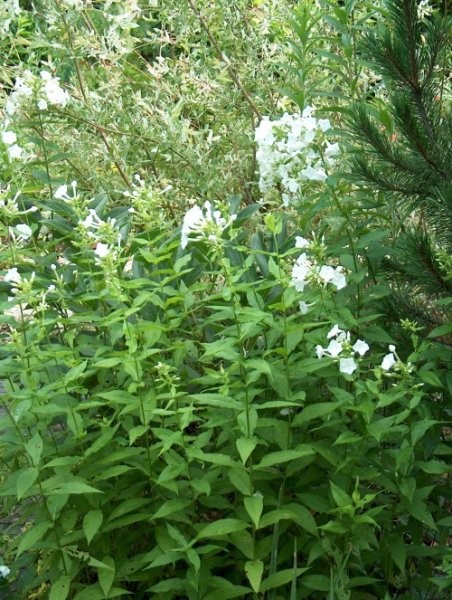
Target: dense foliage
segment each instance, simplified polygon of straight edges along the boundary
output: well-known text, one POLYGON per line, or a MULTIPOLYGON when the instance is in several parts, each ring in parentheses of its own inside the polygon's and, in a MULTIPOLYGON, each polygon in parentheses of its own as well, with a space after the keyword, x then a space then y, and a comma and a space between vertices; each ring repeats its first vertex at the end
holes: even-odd
MULTIPOLYGON (((441 318, 425 329, 423 320, 393 310, 397 281, 388 265, 405 264, 417 251, 406 243, 401 261, 399 236, 408 205, 412 227, 422 225, 445 286, 450 286, 450 262, 441 243, 441 220, 428 202, 447 210, 448 182, 425 175, 422 189, 435 190, 416 208, 382 184, 362 187, 383 162, 411 151, 412 133, 424 138, 415 112, 407 130, 403 94, 381 60, 395 26, 404 31, 393 2, 255 0, 163 2, 156 0, 38 0, 32 4, 13 0, 0 4, 1 87, 0 304, 0 378, 3 382, 0 416, 0 598, 93 600, 122 597, 201 600, 238 598, 338 600, 446 598, 452 584, 451 554, 446 554, 451 522, 448 459, 450 455, 450 325, 447 321, 448 291, 441 292, 441 318), (365 31, 382 22, 381 37, 369 38, 365 31), (393 135, 399 145, 382 155, 393 135)), ((425 46, 420 57, 431 60, 431 81, 418 63, 430 92, 440 82, 441 97, 429 106, 441 125, 448 115, 447 55, 428 51, 448 29, 435 20, 441 11, 424 1, 404 0, 404 5, 425 46)), ((446 162, 447 135, 435 147, 439 163, 446 162)), ((396 163, 390 181, 414 182, 397 174, 396 163)), ((434 300, 420 290, 424 311, 434 300)))

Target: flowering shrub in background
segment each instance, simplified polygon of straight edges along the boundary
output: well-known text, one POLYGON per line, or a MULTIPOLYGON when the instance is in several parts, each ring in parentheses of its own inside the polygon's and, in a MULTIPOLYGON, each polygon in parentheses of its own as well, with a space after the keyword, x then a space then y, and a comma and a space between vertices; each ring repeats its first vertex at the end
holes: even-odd
POLYGON ((302 114, 284 114, 280 119, 270 120, 268 116, 263 118, 256 129, 255 138, 257 145, 256 157, 259 165, 259 188, 262 193, 266 193, 276 186, 280 184, 283 205, 288 206, 291 200, 295 201, 300 198, 301 188, 304 181, 312 181, 323 182, 327 177, 326 169, 334 165, 335 157, 339 152, 339 145, 335 143, 329 143, 325 135, 331 128, 330 120, 326 119, 317 119, 312 116, 313 108, 309 106, 303 110, 302 114))
MULTIPOLYGON (((100 600, 111 598, 216 600, 232 598, 384 599, 447 594, 451 577, 445 554, 450 518, 447 514, 447 438, 442 426, 448 381, 443 365, 449 359, 447 348, 421 336, 415 322, 402 322, 405 338, 393 339, 376 302, 389 292, 379 267, 382 215, 376 222, 358 210, 354 188, 336 175, 347 157, 331 134, 334 115, 323 118, 332 102, 327 95, 307 99, 300 107, 273 87, 289 55, 280 40, 290 35, 287 21, 292 2, 190 3, 167 7, 151 1, 55 2, 41 0, 32 15, 11 2, 2 35, 16 44, 17 56, 9 55, 3 76, 0 219, 0 377, 2 383, 0 422, 0 498, 3 523, 0 595, 53 600, 100 600), (35 39, 25 62, 21 42, 35 39)), ((339 45, 347 57, 348 38, 331 33, 346 11, 338 4, 302 2, 308 14, 305 51, 317 35, 320 52, 339 45)), ((331 81, 348 95, 352 63, 344 60, 331 81)), ((344 18, 348 28, 355 18, 372 18, 374 8, 366 3, 344 18)))

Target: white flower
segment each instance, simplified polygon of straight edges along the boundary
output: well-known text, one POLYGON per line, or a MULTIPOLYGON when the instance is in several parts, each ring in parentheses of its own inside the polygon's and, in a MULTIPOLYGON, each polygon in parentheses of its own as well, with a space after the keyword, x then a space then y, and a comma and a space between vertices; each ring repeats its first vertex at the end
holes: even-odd
POLYGON ((347 284, 344 268, 341 266, 337 266, 335 270, 335 272, 334 276, 331 281, 331 283, 335 286, 337 290, 343 289, 347 284))
POLYGON ((22 278, 16 267, 12 267, 14 268, 9 269, 3 278, 4 281, 13 283, 20 284, 22 280, 22 278))
POLYGON ((19 239, 24 240, 24 241, 29 239, 32 235, 32 229, 26 224, 22 223, 17 225, 14 228, 18 235, 19 239))
POLYGON ((339 334, 344 332, 343 330, 339 328, 338 324, 335 324, 332 329, 328 332, 327 337, 327 339, 332 339, 330 338, 335 337, 339 334))
POLYGON ((358 339, 352 347, 354 351, 360 355, 362 357, 369 350, 369 346, 365 341, 361 340, 358 339))
POLYGON ((304 290, 305 285, 307 284, 307 280, 312 271, 313 265, 311 261, 308 258, 306 253, 302 253, 297 260, 292 269, 292 282, 296 290, 300 292, 304 290))
POLYGON ((11 160, 18 159, 20 158, 23 152, 23 150, 19 145, 15 144, 9 147, 8 148, 8 153, 9 157, 11 160))
POLYGON ((0 568, 0 577, 1 577, 5 578, 9 576, 10 572, 10 570, 7 566, 3 565, 1 565, 0 568))
POLYGON ((110 254, 111 250, 110 245, 99 242, 96 246, 94 253, 99 259, 103 259, 105 258, 110 254))
POLYGON ((318 124, 320 129, 324 132, 331 128, 331 124, 329 120, 327 119, 319 119, 318 124))
POLYGON ((333 339, 335 340, 331 340, 327 348, 325 349, 325 353, 330 355, 332 358, 336 358, 342 352, 343 346, 341 342, 337 340, 333 339))
POLYGON ((95 222, 95 218, 94 215, 98 216, 97 215, 94 210, 95 209, 90 209, 90 213, 86 216, 84 220, 80 221, 81 225, 85 228, 87 229, 92 228, 95 222))
POLYGON ((124 273, 128 273, 132 271, 133 267, 134 257, 132 256, 128 258, 128 259, 124 266, 123 271, 124 273))
POLYGON ((315 168, 311 165, 308 165, 305 169, 301 170, 300 174, 306 179, 314 181, 325 181, 327 177, 326 173, 321 167, 315 168))
POLYGON ((319 273, 319 277, 326 283, 328 283, 332 281, 335 275, 335 269, 332 267, 328 265, 323 265, 320 269, 319 273))
POLYGON ((304 315, 308 313, 311 306, 313 306, 313 303, 309 304, 304 301, 300 301, 299 304, 299 310, 302 315, 304 315))
POLYGON ((340 372, 346 374, 350 375, 357 369, 357 365, 354 359, 355 358, 349 357, 351 358, 340 358, 339 364, 339 368, 340 372))
POLYGON ((54 105, 58 105, 64 107, 68 102, 70 98, 69 93, 60 86, 59 82, 59 78, 53 77, 50 73, 45 71, 41 71, 40 75, 44 83, 43 89, 49 103, 54 105))
POLYGON ((48 106, 48 105, 45 99, 40 99, 37 104, 39 110, 47 110, 48 106))
POLYGON ((54 197, 57 199, 67 199, 69 198, 67 193, 68 189, 67 185, 60 185, 54 193, 54 197))
POLYGON ((9 145, 14 144, 17 140, 17 136, 14 132, 10 131, 6 131, 2 132, 2 140, 4 144, 9 145))
POLYGON ((315 349, 316 351, 317 356, 319 359, 323 357, 325 354, 325 349, 320 345, 316 345, 315 349))
POLYGON ((431 15, 433 11, 433 6, 429 5, 429 0, 421 0, 418 5, 417 8, 417 16, 419 20, 423 20, 427 17, 431 15))
POLYGON ((384 357, 382 362, 381 364, 381 368, 386 371, 391 369, 396 362, 395 355, 391 352, 384 357))
POLYGON ((395 345, 389 345, 389 351, 393 353, 395 353, 396 349, 395 345))
POLYGON ((204 212, 200 207, 196 205, 189 209, 184 217, 181 232, 181 247, 184 249, 190 241, 198 241, 204 239, 214 242, 219 240, 224 230, 236 219, 237 215, 232 215, 228 220, 224 218, 218 210, 213 210, 211 203, 207 201, 204 204, 204 212))
POLYGON ((295 241, 295 247, 298 248, 304 248, 309 246, 310 244, 309 240, 301 236, 296 236, 295 241))
POLYGON ((330 283, 335 286, 337 290, 339 290, 346 286, 346 279, 343 266, 338 266, 334 268, 328 265, 323 265, 320 269, 319 273, 319 277, 326 283, 330 283))
POLYGON ((202 210, 197 204, 187 211, 184 217, 182 226, 181 235, 181 247, 184 249, 187 245, 189 241, 189 235, 193 233, 197 233, 202 230, 205 224, 205 218, 202 210))
POLYGON ((340 148, 338 143, 332 143, 334 144, 327 143, 327 145, 324 153, 326 158, 330 158, 335 156, 340 152, 340 148))

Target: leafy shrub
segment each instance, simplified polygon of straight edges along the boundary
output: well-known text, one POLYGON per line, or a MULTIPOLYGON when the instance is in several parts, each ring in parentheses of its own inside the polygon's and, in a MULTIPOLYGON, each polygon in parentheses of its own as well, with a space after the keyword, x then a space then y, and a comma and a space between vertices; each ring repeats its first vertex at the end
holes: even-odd
MULTIPOLYGON (((381 231, 370 223, 354 228, 351 204, 330 163, 319 158, 335 142, 334 131, 314 108, 298 118, 305 128, 321 129, 306 140, 313 148, 302 148, 308 169, 282 211, 282 182, 275 177, 263 188, 264 202, 246 204, 228 183, 215 204, 210 181, 202 201, 182 210, 181 190, 192 174, 177 173, 180 164, 167 169, 176 188, 168 190, 149 173, 131 143, 112 145, 105 112, 82 100, 82 89, 108 91, 113 81, 93 58, 70 64, 84 42, 81 35, 70 52, 57 51, 59 73, 35 64, 13 84, 5 101, 16 103, 5 123, 2 152, 6 176, 1 198, 1 237, 9 242, 2 249, 0 378, 5 382, 0 418, 3 510, 11 522, 5 534, 3 585, 13 597, 88 600, 133 596, 137 598, 331 598, 437 597, 452 584, 445 550, 450 519, 446 514, 451 495, 447 486, 448 433, 443 422, 448 381, 440 366, 450 359, 445 348, 419 336, 414 325, 406 322, 411 348, 401 353, 373 307, 375 298, 388 292, 371 268, 381 231), (73 130, 71 114, 88 121, 86 130, 73 130), (66 130, 72 135, 61 144, 48 137, 66 130), (88 139, 91 125, 100 138, 88 139), (67 85, 80 75, 79 87, 67 85)), ((59 6, 53 24, 59 33, 62 20, 78 31, 80 15, 93 18, 96 31, 103 29, 110 9, 91 3, 82 13, 59 6)), ((120 79, 114 117, 124 133, 136 117, 123 102, 128 90, 120 79)), ((127 74, 134 63, 127 46, 116 73, 127 74)), ((220 168, 220 160, 206 170, 212 180, 220 168)), ((194 186, 201 197, 207 175, 194 186)), ((178 152, 179 144, 170 138, 167 146, 178 152)), ((280 143, 291 131, 277 130, 280 143)), ((147 16, 154 24, 159 16, 151 10, 147 16)), ((126 30, 123 43, 134 44, 126 30)), ((36 28, 45 27, 37 13, 36 28)), ((122 7, 112 2, 114 15, 122 7)), ((265 152, 276 152, 271 142, 265 152)))

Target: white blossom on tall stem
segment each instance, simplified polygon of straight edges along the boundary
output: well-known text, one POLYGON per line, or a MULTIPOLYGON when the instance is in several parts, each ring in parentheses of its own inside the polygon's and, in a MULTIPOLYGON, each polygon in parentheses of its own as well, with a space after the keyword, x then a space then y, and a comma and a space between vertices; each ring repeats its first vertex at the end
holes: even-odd
POLYGON ((259 169, 259 190, 264 194, 279 186, 283 203, 286 207, 299 192, 301 184, 305 181, 315 181, 322 182, 326 180, 325 165, 332 166, 339 151, 338 143, 333 144, 326 141, 325 134, 331 127, 330 121, 326 119, 318 119, 313 116, 314 108, 308 105, 301 114, 284 114, 279 119, 271 120, 268 116, 264 116, 255 131, 255 139, 257 146, 256 157, 259 169))
POLYGON ((214 210, 210 202, 206 201, 202 210, 197 204, 188 210, 184 217, 181 232, 181 246, 184 250, 189 242, 205 240, 218 243, 223 233, 235 220, 237 215, 231 215, 228 219, 222 216, 220 211, 214 210))
POLYGON ((351 376, 358 367, 358 365, 355 359, 357 354, 361 358, 370 350, 369 345, 364 341, 359 339, 351 346, 351 336, 350 332, 342 330, 336 323, 327 334, 327 339, 330 339, 329 345, 325 348, 318 344, 315 349, 317 357, 320 359, 326 356, 335 359, 339 358, 339 369, 341 373, 351 376))

